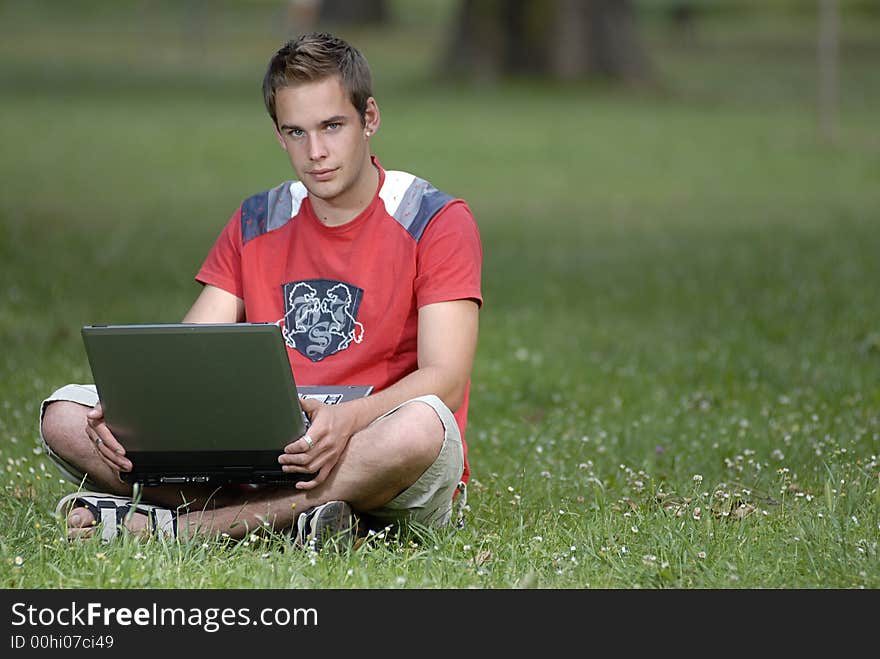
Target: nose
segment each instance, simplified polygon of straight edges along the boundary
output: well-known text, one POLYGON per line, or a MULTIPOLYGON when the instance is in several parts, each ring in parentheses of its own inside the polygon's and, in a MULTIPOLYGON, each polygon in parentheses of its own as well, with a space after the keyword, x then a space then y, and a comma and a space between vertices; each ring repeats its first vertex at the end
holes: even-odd
POLYGON ((320 134, 317 133, 310 136, 309 145, 309 158, 313 161, 320 161, 328 155, 324 142, 320 134))

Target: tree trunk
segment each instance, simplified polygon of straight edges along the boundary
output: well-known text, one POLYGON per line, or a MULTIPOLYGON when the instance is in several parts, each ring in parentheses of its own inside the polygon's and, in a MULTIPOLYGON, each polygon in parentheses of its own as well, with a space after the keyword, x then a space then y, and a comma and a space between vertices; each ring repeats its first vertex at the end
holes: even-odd
POLYGON ((831 143, 835 143, 837 128, 837 114, 839 99, 838 67, 839 13, 838 0, 819 0, 819 32, 817 49, 819 89, 818 98, 818 109, 819 129, 821 137, 831 143))
POLYGON ((499 0, 461 0, 445 59, 445 73, 455 77, 466 77, 482 82, 492 82, 502 73, 502 49, 505 43, 499 17, 503 3, 499 0))
POLYGON ((626 81, 644 81, 651 77, 650 65, 637 31, 635 11, 631 0, 461 0, 445 59, 445 66, 448 73, 485 81, 507 75, 536 74, 564 80, 580 79, 599 76, 626 81))

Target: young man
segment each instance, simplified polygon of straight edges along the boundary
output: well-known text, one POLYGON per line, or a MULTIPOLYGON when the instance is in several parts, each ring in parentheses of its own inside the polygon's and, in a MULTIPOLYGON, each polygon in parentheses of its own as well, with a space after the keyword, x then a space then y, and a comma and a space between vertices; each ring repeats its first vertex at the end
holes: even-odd
POLYGON ((454 499, 463 502, 469 471, 464 440, 471 370, 477 342, 482 251, 477 226, 465 201, 450 197, 414 175, 384 169, 370 151, 370 139, 380 127, 380 111, 372 94, 369 64, 354 47, 328 34, 308 34, 286 44, 271 58, 262 87, 276 137, 298 179, 246 199, 224 227, 195 279, 205 285, 183 322, 278 322, 297 381, 327 385, 372 384, 371 396, 332 406, 305 399, 302 404, 311 421, 307 434, 286 446, 277 459, 285 472, 318 473, 313 479, 288 487, 202 489, 171 486, 144 488, 136 502, 118 474, 133 467, 106 424, 93 386, 67 385, 50 396, 41 408, 41 431, 48 452, 70 479, 106 494, 72 493, 59 504, 71 538, 99 533, 113 538, 119 519, 130 531, 242 536, 265 524, 277 529, 293 528, 300 543, 357 527, 358 515, 382 524, 411 520, 440 527, 451 522, 454 499))

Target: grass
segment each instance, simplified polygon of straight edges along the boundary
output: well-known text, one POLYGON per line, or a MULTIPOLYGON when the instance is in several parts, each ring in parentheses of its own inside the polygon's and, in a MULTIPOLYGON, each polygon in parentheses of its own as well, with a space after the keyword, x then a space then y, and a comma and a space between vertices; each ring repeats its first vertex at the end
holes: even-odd
POLYGON ((72 12, 47 25, 38 5, 6 4, 0 46, 0 141, 0 461, 0 584, 12 588, 879 588, 880 318, 875 286, 880 277, 880 146, 876 22, 844 23, 840 141, 828 145, 817 136, 813 105, 813 26, 803 17, 774 32, 761 18, 708 20, 696 47, 677 43, 659 26, 647 26, 661 85, 657 91, 620 91, 592 84, 565 87, 528 79, 487 88, 435 83, 427 73, 439 43, 437 32, 417 23, 349 34, 373 62, 383 123, 374 148, 386 166, 416 172, 469 201, 481 228, 485 254, 480 344, 473 376, 468 442, 473 473, 465 529, 375 538, 357 552, 335 557, 291 550, 272 533, 237 543, 88 542, 68 547, 52 514, 56 500, 70 489, 40 452, 36 418, 40 400, 56 386, 90 379, 78 327, 93 322, 176 321, 199 290, 192 278, 221 226, 243 198, 290 176, 289 167, 272 139, 257 88, 264 61, 283 37, 268 2, 213 22, 196 45, 182 36, 178 15, 158 13, 144 30, 122 9, 101 19, 72 12))

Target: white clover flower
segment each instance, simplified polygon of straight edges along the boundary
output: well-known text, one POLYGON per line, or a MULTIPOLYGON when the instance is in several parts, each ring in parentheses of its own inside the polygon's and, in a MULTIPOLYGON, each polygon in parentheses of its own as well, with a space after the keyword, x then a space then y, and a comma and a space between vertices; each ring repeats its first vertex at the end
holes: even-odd
POLYGON ((696 483, 701 483, 703 480, 703 476, 700 474, 694 474, 693 477, 693 481, 696 483))

